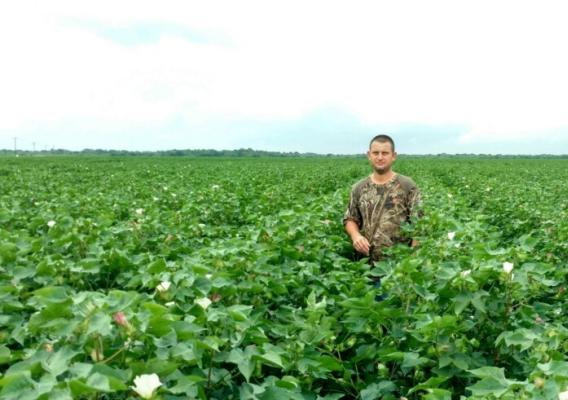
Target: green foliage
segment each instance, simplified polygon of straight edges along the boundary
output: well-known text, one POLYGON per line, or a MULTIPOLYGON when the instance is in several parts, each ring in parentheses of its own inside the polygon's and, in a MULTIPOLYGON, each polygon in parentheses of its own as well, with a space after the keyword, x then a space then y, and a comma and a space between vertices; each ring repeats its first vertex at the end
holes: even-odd
POLYGON ((354 254, 341 222, 351 184, 368 173, 366 161, 353 158, 272 159, 96 158, 0 159, 0 309, 0 399, 134 398, 133 381, 137 375, 157 373, 162 384, 156 394, 163 399, 427 399, 554 399, 568 387, 568 333, 566 281, 568 269, 568 193, 566 160, 445 158, 399 159, 396 170, 413 178, 423 190, 425 216, 402 229, 421 244, 416 248, 398 246, 390 249, 388 258, 372 267, 354 254), (380 276, 381 289, 372 288, 372 278, 380 276), (503 263, 513 263, 512 272, 505 272, 503 263), (374 300, 381 293, 385 301, 374 300))

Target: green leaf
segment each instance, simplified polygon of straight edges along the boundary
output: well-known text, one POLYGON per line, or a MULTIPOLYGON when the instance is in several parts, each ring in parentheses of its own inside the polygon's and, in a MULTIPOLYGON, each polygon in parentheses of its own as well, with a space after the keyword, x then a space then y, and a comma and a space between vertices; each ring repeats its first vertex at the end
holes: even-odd
POLYGON ((283 376, 281 380, 277 381, 276 384, 278 387, 282 387, 291 390, 297 389, 300 387, 300 383, 298 379, 292 376, 283 376))
POLYGON ((469 361, 470 361, 468 356, 462 353, 456 353, 451 356, 451 357, 453 364, 458 368, 464 370, 466 370, 471 367, 469 365, 469 361))
POLYGON ((195 343, 204 348, 208 350, 219 351, 221 346, 225 344, 226 340, 220 338, 216 336, 208 336, 201 340, 197 340, 195 343))
POLYGON ((504 373, 504 368, 500 368, 489 366, 485 366, 483 367, 468 371, 474 375, 479 378, 495 378, 504 381, 506 380, 504 373))
POLYGON ((165 261, 161 258, 159 259, 158 259, 152 263, 147 267, 147 273, 154 274, 158 274, 162 272, 167 270, 167 266, 165 261))
POLYGON ((560 377, 568 378, 568 362, 564 361, 558 361, 554 360, 544 364, 538 364, 538 368, 542 371, 547 375, 550 375, 560 377))
POLYGON ((72 380, 68 381, 68 385, 71 391, 73 398, 78 398, 87 394, 96 393, 97 391, 96 389, 91 387, 81 380, 77 379, 72 380))
POLYGON ((237 304, 239 305, 234 305, 228 308, 227 307, 227 311, 232 318, 236 321, 246 321, 248 318, 252 309, 252 306, 242 305, 237 304))
POLYGON ((148 374, 155 373, 161 376, 166 376, 174 372, 178 368, 179 364, 171 361, 165 360, 160 360, 155 358, 147 361, 139 361, 133 362, 130 366, 132 370, 134 375, 148 374))
POLYGON ((170 351, 171 357, 175 358, 173 359, 179 358, 185 361, 189 365, 193 365, 197 363, 200 359, 200 358, 196 353, 193 348, 193 344, 187 343, 179 343, 172 347, 170 351))
POLYGON ((505 393, 508 389, 508 385, 501 380, 491 377, 484 378, 473 385, 466 388, 471 391, 473 396, 479 396, 484 397, 492 395, 498 398, 505 393))
POLYGON ((417 391, 421 390, 425 390, 437 388, 443 383, 449 379, 449 377, 443 376, 436 376, 430 378, 426 381, 417 385, 411 389, 407 394, 411 394, 417 391))
POLYGON ((396 386, 393 382, 389 381, 383 381, 379 383, 374 383, 368 386, 360 392, 361 400, 370 400, 381 399, 385 395, 389 394, 397 390, 396 386))
POLYGON ((47 305, 53 303, 60 303, 65 302, 69 300, 69 295, 64 287, 58 286, 49 286, 37 290, 33 292, 33 300, 42 305, 47 305))
POLYGON ((68 370, 70 361, 78 354, 82 353, 75 350, 68 346, 64 346, 57 351, 51 354, 46 360, 42 361, 42 365, 45 370, 50 373, 55 377, 59 375, 68 370))
POLYGON ((263 400, 305 400, 304 396, 301 393, 288 390, 287 389, 275 386, 268 386, 265 391, 258 396, 258 399, 263 400))
POLYGON ((261 355, 258 355, 255 357, 266 363, 270 365, 276 366, 280 368, 284 368, 280 355, 272 351, 269 351, 261 355))
POLYGON ((473 395, 480 396, 493 395, 498 397, 505 393, 511 385, 517 385, 519 382, 508 380, 505 376, 503 368, 486 366, 473 370, 468 371, 482 380, 467 388, 471 390, 473 395))
POLYGON ((146 332, 157 337, 161 337, 165 336, 169 334, 173 331, 173 323, 175 322, 162 316, 153 316, 150 320, 146 329, 146 332))
POLYGON ((18 398, 18 395, 26 391, 34 388, 34 382, 31 378, 31 373, 28 371, 19 371, 11 374, 7 374, 0 379, 0 398, 18 398))
POLYGON ((87 378, 90 374, 94 366, 93 364, 84 363, 80 362, 77 362, 70 366, 69 370, 70 374, 74 376, 74 377, 83 378, 87 378))
POLYGON ((87 332, 87 336, 93 333, 103 336, 107 336, 111 334, 112 328, 112 321, 109 315, 102 312, 96 312, 89 320, 87 332))
POLYGON ((0 259, 4 265, 15 261, 18 249, 16 245, 12 243, 3 242, 5 243, 0 243, 0 259))
POLYGON ((48 398, 46 399, 51 400, 73 400, 72 394, 70 390, 67 388, 63 388, 65 389, 55 389, 50 392, 48 398))
POLYGON ((486 313, 485 302, 484 298, 490 295, 487 292, 483 291, 479 291, 474 294, 474 295, 471 301, 471 304, 480 312, 484 314, 486 313))
POLYGON ((318 400, 338 400, 342 399, 347 395, 339 393, 335 393, 333 394, 328 394, 324 396, 323 397, 318 395, 319 396, 315 399, 318 400))
POLYGON ((108 377, 98 372, 95 372, 87 378, 86 384, 91 388, 97 391, 106 392, 110 392, 115 391, 111 387, 108 377))
POLYGON ((176 384, 168 390, 174 394, 183 394, 189 398, 197 398, 199 391, 199 384, 203 382, 207 382, 205 378, 194 375, 188 376, 183 376, 178 379, 176 384))
POLYGON ((452 392, 442 389, 435 388, 437 389, 428 389, 428 394, 427 394, 423 396, 423 400, 452 400, 452 392))
POLYGON ((245 378, 248 383, 254 370, 255 366, 255 362, 252 358, 253 356, 258 355, 258 351, 255 346, 249 346, 243 351, 238 348, 232 349, 228 356, 227 361, 228 362, 236 364, 240 372, 245 378))
POLYGON ((511 332, 505 332, 501 334, 497 340, 498 343, 500 339, 504 340, 507 346, 520 346, 520 350, 523 351, 529 349, 533 344, 535 340, 540 337, 532 331, 527 329, 521 328, 511 332))
POLYGON ((96 373, 105 376, 108 380, 109 385, 111 389, 117 391, 129 389, 125 383, 131 380, 131 373, 128 371, 117 369, 100 363, 94 365, 92 369, 93 375, 96 373))
POLYGON ((10 349, 3 345, 1 345, 0 348, 0 365, 3 364, 10 362, 11 358, 11 353, 10 349))
POLYGON ((469 293, 461 293, 455 297, 454 302, 454 311, 457 315, 461 314, 466 307, 470 304, 471 300, 471 294, 469 293))
POLYGON ((316 358, 315 359, 320 362, 320 366, 330 371, 342 371, 343 369, 343 365, 336 359, 335 358, 328 355, 323 355, 316 358))
POLYGON ((422 357, 420 357, 418 353, 414 353, 410 352, 408 353, 404 353, 403 361, 400 367, 404 370, 409 370, 418 366, 420 366, 428 363, 429 359, 422 357))

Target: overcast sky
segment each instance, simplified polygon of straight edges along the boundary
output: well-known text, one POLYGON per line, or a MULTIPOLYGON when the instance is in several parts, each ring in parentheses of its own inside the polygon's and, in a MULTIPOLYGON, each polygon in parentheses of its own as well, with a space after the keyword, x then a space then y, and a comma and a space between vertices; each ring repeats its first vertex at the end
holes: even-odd
POLYGON ((0 148, 37 149, 64 148, 74 150, 89 148, 143 150, 203 148, 228 149, 242 148, 325 153, 364 153, 371 137, 380 132, 393 135, 400 153, 502 153, 507 154, 568 153, 568 54, 566 50, 568 1, 457 1, 335 1, 303 0, 269 1, 68 1, 4 2, 0 6, 0 148))

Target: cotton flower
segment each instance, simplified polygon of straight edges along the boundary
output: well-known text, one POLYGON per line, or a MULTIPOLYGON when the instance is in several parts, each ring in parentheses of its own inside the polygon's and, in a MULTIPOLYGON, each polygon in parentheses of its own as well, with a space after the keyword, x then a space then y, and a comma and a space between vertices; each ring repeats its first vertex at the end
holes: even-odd
POLYGON ((462 271, 460 275, 461 275, 462 278, 465 278, 471 274, 471 270, 466 270, 462 271))
POLYGON ((211 303, 212 303, 210 299, 206 297, 203 298, 194 300, 196 301, 194 302, 199 305, 205 310, 208 308, 211 303))
POLYGON ((49 228, 53 228, 56 224, 56 221, 52 220, 51 220, 47 222, 47 224, 49 228))
POLYGON ((221 295, 219 293, 215 293, 210 295, 210 299, 214 302, 217 302, 221 300, 221 295))
POLYGON ((453 196, 450 192, 449 194, 448 192, 447 197, 451 199, 453 196))
POLYGON ((171 282, 167 281, 162 281, 157 287, 156 289, 160 292, 167 292, 171 285, 171 282))
POLYGON ((138 215, 142 215, 144 213, 144 209, 143 208, 139 208, 135 210, 136 214, 138 215))
POLYGON ((220 187, 219 185, 215 184, 210 187, 214 190, 218 190, 220 187))
POLYGON ((118 311, 120 312, 115 313, 113 317, 114 322, 119 326, 128 327, 129 324, 127 319, 125 315, 122 311, 118 311))
POLYGON ((564 391, 564 392, 559 393, 559 395, 558 399, 561 400, 568 400, 568 391, 564 391))
POLYGON ((134 380, 134 385, 136 385, 131 388, 140 396, 145 399, 150 399, 153 395, 154 391, 162 385, 157 374, 153 373, 154 374, 145 374, 137 376, 134 380))
POLYGON ((455 236, 455 232, 448 232, 447 236, 449 240, 453 240, 455 236))
POLYGON ((508 262, 504 262, 503 265, 503 269, 505 273, 510 274, 513 269, 513 263, 508 262))

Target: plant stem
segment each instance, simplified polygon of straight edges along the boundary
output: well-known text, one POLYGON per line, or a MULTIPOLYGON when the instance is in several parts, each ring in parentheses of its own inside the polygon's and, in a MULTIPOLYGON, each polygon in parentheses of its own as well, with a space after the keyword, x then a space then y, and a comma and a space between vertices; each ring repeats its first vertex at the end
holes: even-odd
POLYGON ((207 385, 208 391, 211 387, 211 379, 213 360, 213 352, 211 349, 210 354, 210 361, 208 373, 208 380, 207 385))

